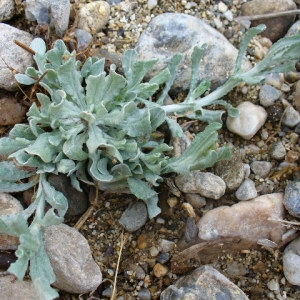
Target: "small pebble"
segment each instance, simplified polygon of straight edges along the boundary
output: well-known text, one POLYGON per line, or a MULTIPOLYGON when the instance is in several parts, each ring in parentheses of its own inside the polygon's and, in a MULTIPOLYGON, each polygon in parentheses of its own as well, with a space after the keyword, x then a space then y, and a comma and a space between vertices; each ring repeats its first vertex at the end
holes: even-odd
POLYGON ((282 94, 283 93, 279 90, 270 85, 264 84, 261 88, 259 94, 260 104, 265 107, 271 106, 275 101, 279 99, 282 94))
POLYGON ((260 176, 258 177, 264 178, 268 175, 271 170, 273 164, 267 161, 253 161, 250 165, 250 167, 254 174, 260 176))
POLYGON ((134 202, 129 205, 129 206, 124 212, 119 220, 119 222, 127 231, 132 232, 133 232, 139 229, 143 226, 144 226, 147 220, 147 209, 145 203, 141 201, 134 201, 134 202))
POLYGON ((170 257, 170 253, 166 252, 163 252, 161 253, 157 256, 156 261, 159 263, 164 264, 169 261, 171 256, 170 257))
POLYGON ((284 158, 286 154, 286 150, 282 142, 281 141, 277 141, 279 142, 274 143, 271 148, 270 152, 270 156, 275 159, 278 160, 284 159, 284 158))
POLYGON ((295 127, 300 121, 300 113, 291 106, 287 106, 289 107, 286 107, 283 113, 282 120, 282 124, 287 126, 291 128, 295 127))
POLYGON ((171 252, 176 246, 175 242, 164 239, 160 239, 159 241, 159 245, 162 250, 162 252, 171 252))
POLYGON ((254 182, 251 179, 247 178, 246 178, 239 188, 237 190, 235 193, 236 198, 241 201, 248 200, 255 198, 257 195, 257 190, 256 190, 254 182))
POLYGON ((185 197, 188 202, 194 207, 192 208, 198 209, 204 207, 206 204, 206 199, 197 194, 186 194, 185 197))
POLYGON ((157 6, 158 2, 157 0, 148 0, 147 3, 148 9, 151 10, 157 6))
POLYGON ((291 182, 286 185, 283 203, 286 209, 289 213, 291 215, 298 218, 300 217, 300 182, 298 181, 294 181, 292 182, 291 182))
POLYGON ((153 246, 150 248, 150 254, 152 257, 156 257, 159 253, 159 249, 157 247, 153 246))
POLYGON ((155 265, 153 269, 153 273, 155 277, 160 278, 166 276, 168 272, 168 268, 166 266, 159 263, 155 264, 155 265))
POLYGON ((143 300, 151 300, 152 298, 151 299, 151 294, 149 290, 145 288, 141 289, 138 293, 138 299, 143 300))

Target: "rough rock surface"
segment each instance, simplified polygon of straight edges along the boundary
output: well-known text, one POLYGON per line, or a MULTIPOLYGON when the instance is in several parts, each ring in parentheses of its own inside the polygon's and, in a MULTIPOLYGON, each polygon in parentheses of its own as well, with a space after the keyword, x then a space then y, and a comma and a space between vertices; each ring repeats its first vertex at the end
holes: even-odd
POLYGON ((240 289, 222 274, 211 266, 205 265, 193 271, 192 273, 181 278, 174 284, 170 286, 164 291, 162 293, 160 299, 163 300, 169 300, 176 299, 180 300, 189 299, 208 299, 213 300, 224 299, 247 300, 248 298, 241 289, 240 289))
POLYGON ((182 192, 187 193, 193 193, 200 194, 201 196, 217 200, 224 195, 226 189, 226 185, 224 181, 220 177, 209 172, 193 171, 186 175, 180 175, 175 178, 175 182, 177 186, 182 192))
POLYGON ((48 254, 56 277, 56 281, 53 285, 57 288, 64 291, 72 293, 79 293, 77 294, 86 293, 95 290, 100 284, 102 280, 102 274, 99 267, 93 259, 89 245, 85 238, 75 229, 64 224, 47 227, 45 233, 45 247, 48 254))
POLYGON ((0 59, 0 88, 8 91, 12 91, 17 90, 18 86, 13 73, 10 69, 11 67, 19 72, 24 73, 27 67, 31 66, 33 63, 32 55, 25 50, 15 44, 13 40, 17 40, 22 43, 29 46, 32 40, 31 34, 13 27, 4 23, 0 23, 0 55, 3 59, 0 59))
POLYGON ((255 243, 260 239, 269 239, 277 243, 281 241, 281 237, 285 230, 281 224, 268 219, 283 219, 284 209, 282 201, 283 197, 283 193, 274 193, 260 196, 252 200, 237 203, 231 206, 223 206, 210 210, 202 217, 198 223, 199 233, 198 237, 202 240, 213 240, 223 238, 234 238, 238 237, 252 241, 255 243))
POLYGON ((199 80, 211 80, 213 87, 218 86, 223 83, 234 68, 237 55, 237 49, 220 33, 200 19, 189 15, 177 13, 164 13, 152 19, 147 29, 141 35, 136 46, 137 51, 141 60, 158 59, 158 61, 149 75, 151 77, 166 66, 168 61, 177 53, 183 53, 184 57, 179 67, 178 74, 172 87, 186 89, 189 87, 191 72, 191 54, 195 46, 201 46, 206 43, 209 48, 205 53, 200 64, 199 73, 199 80), (218 68, 214 68, 217 64, 218 68))
POLYGON ((6 276, 0 276, 0 298, 3 300, 16 300, 20 299, 29 300, 39 300, 41 299, 37 294, 33 284, 31 281, 18 281, 14 276, 10 275, 6 276))
POLYGON ((26 0, 26 10, 25 8, 26 17, 31 21, 36 21, 40 24, 47 24, 55 28, 55 32, 59 37, 63 37, 65 34, 69 24, 70 8, 71 8, 69 0, 37 0, 39 1, 33 0, 26 0))
POLYGON ((81 7, 78 13, 78 28, 82 29, 88 32, 95 33, 100 31, 107 23, 109 19, 110 13, 110 7, 108 3, 104 1, 96 1, 94 2, 88 3, 81 7))
POLYGON ((235 190, 240 186, 244 179, 244 165, 240 155, 238 153, 234 152, 232 158, 232 159, 224 161, 218 162, 214 165, 215 170, 215 174, 219 176, 223 179, 226 184, 228 190, 235 190))
POLYGON ((11 19, 14 16, 15 12, 15 1, 13 0, 2 0, 0 3, 0 22, 6 21, 11 19))

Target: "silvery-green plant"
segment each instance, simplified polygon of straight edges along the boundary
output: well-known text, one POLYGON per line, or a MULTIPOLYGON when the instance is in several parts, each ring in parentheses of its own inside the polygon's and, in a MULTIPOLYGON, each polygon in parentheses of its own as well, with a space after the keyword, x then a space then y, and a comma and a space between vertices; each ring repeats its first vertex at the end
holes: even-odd
POLYGON ((76 52, 69 52, 63 41, 58 40, 52 49, 47 51, 45 44, 41 39, 34 39, 30 47, 35 51, 34 57, 37 68, 29 67, 25 74, 15 75, 20 84, 28 85, 39 83, 46 92, 37 94, 38 103, 33 103, 28 112, 28 124, 16 124, 7 137, 0 138, 0 155, 7 155, 7 160, 0 162, 0 192, 21 192, 36 185, 36 191, 32 204, 22 212, 14 215, 0 216, 0 232, 19 237, 20 244, 16 253, 18 260, 10 266, 9 271, 22 280, 30 263, 30 275, 42 299, 55 299, 59 294, 50 286, 56 279, 44 247, 43 234, 46 227, 63 222, 68 205, 65 196, 50 185, 47 179, 49 174, 65 174, 70 177, 73 186, 81 192, 81 183, 93 185, 102 190, 127 191, 146 202, 150 219, 160 213, 157 194, 154 188, 162 181, 164 174, 175 172, 181 174, 194 170, 206 169, 218 161, 231 158, 231 152, 227 146, 216 148, 223 110, 208 110, 208 106, 214 104, 224 106, 230 116, 237 116, 238 111, 221 98, 240 83, 259 84, 270 73, 291 71, 300 57, 300 36, 285 38, 274 44, 265 58, 250 70, 243 72, 242 67, 245 52, 250 40, 264 29, 264 25, 248 30, 241 45, 234 72, 225 84, 203 97, 209 86, 208 82, 198 83, 197 72, 207 46, 195 47, 192 56, 192 75, 189 93, 183 102, 166 105, 165 100, 175 78, 177 68, 182 58, 181 54, 175 55, 170 61, 168 67, 149 80, 144 79, 157 60, 139 61, 134 50, 125 51, 122 61, 123 75, 116 72, 116 68, 113 64, 105 73, 105 60, 94 57, 88 58, 83 64, 76 59, 76 52), (209 123, 204 131, 196 135, 190 146, 178 157, 172 157, 172 147, 154 133, 166 123, 173 138, 183 136, 183 131, 174 118, 178 116, 205 121, 209 123))

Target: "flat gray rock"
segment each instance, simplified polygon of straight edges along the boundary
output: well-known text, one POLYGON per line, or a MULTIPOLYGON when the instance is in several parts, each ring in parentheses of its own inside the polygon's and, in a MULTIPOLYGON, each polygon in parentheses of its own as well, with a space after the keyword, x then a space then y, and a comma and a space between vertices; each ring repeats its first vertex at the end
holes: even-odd
POLYGON ((191 55, 194 47, 207 44, 209 48, 206 52, 200 64, 199 73, 199 81, 206 79, 212 82, 213 87, 219 86, 227 79, 229 74, 233 71, 238 51, 223 35, 200 19, 183 13, 164 13, 151 20, 148 27, 141 35, 137 43, 136 48, 140 59, 146 60, 153 59, 158 59, 158 61, 149 75, 151 77, 156 74, 165 67, 170 59, 177 53, 183 53, 184 57, 179 67, 178 73, 173 86, 175 88, 184 89, 188 89, 190 83, 191 71, 191 55))
POLYGON ((99 267, 93 259, 90 248, 86 239, 75 229, 64 224, 47 227, 45 233, 45 247, 48 254, 56 277, 56 281, 53 285, 57 288, 70 293, 78 293, 78 294, 91 292, 97 288, 102 281, 102 274, 99 267))
POLYGON ((13 27, 4 23, 0 23, 0 55, 2 59, 0 59, 0 88, 9 91, 14 91, 18 89, 17 81, 15 80, 13 71, 10 69, 13 69, 20 73, 24 73, 29 66, 33 65, 33 59, 31 54, 14 43, 14 40, 16 40, 26 45, 26 46, 30 46, 31 42, 33 38, 31 34, 13 27))

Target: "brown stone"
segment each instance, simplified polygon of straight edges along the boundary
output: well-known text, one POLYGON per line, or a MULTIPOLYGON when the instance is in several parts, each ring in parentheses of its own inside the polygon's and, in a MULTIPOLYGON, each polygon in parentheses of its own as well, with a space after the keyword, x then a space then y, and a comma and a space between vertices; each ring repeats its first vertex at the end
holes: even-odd
POLYGON ((9 125, 13 125, 18 123, 22 123, 24 120, 25 115, 28 109, 24 106, 16 99, 14 97, 7 94, 0 93, 0 125, 4 126, 9 125))
MULTIPOLYGON (((298 9, 295 3, 293 0, 263 0, 265 1, 257 0, 253 0, 243 4, 241 10, 243 16, 249 16, 280 12, 285 11, 298 9)), ((296 15, 292 15, 290 16, 285 16, 273 18, 263 19, 251 21, 251 25, 252 27, 256 26, 260 24, 264 24, 268 27, 261 35, 268 38, 273 42, 277 41, 279 38, 283 37, 296 17, 296 15)))

